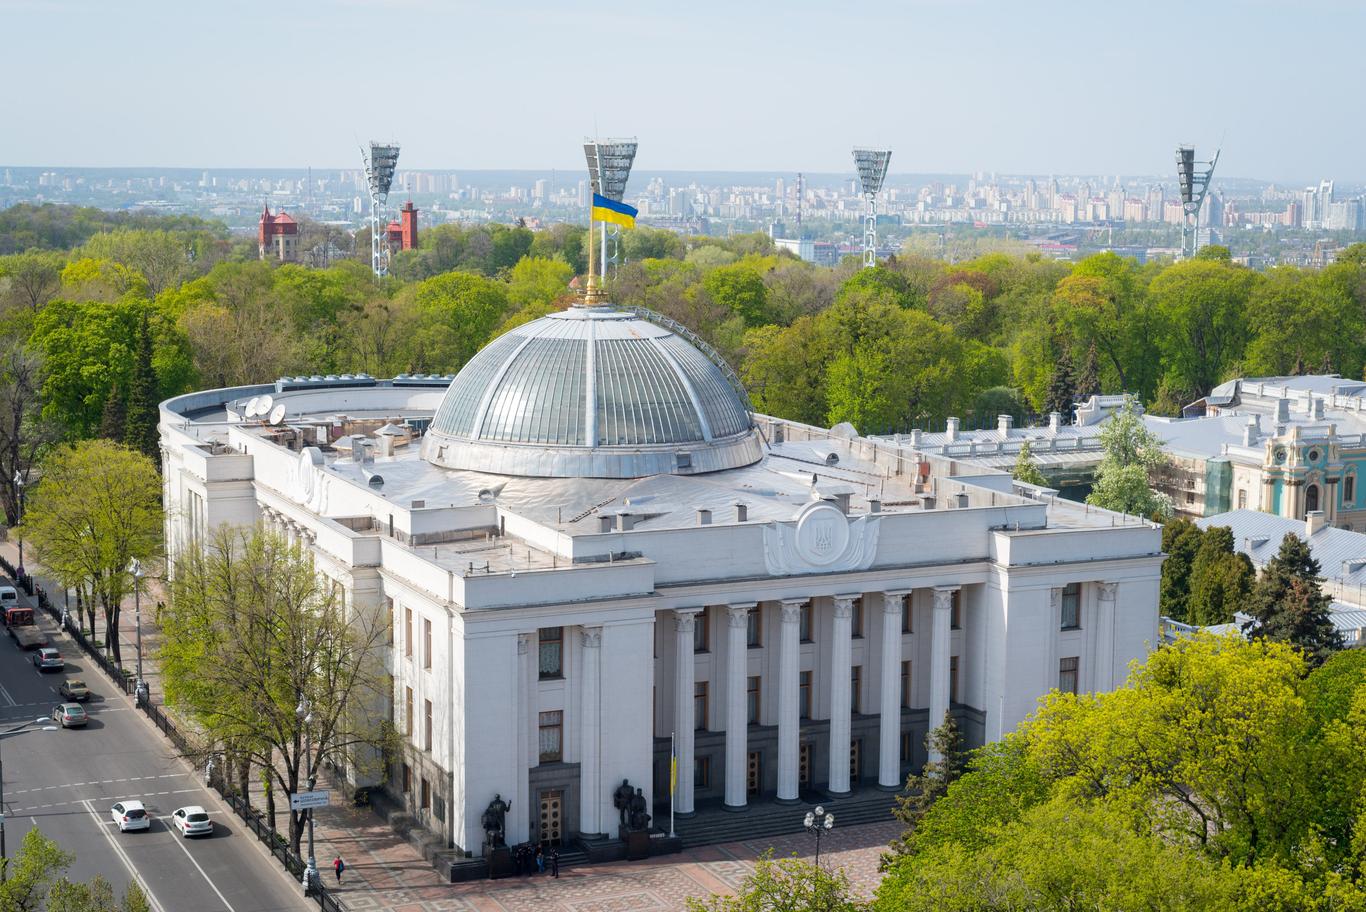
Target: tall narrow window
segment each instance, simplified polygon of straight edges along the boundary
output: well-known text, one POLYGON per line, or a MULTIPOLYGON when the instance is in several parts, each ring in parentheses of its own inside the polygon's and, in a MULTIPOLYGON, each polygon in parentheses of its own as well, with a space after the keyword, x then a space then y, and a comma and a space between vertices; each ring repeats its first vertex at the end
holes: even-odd
POLYGON ((564 628, 560 627, 539 628, 538 636, 539 640, 539 678, 543 680, 548 679, 556 679, 562 677, 563 663, 563 650, 564 628))
POLYGON ((812 605, 809 600, 801 606, 799 614, 799 637, 801 642, 812 642, 812 605))
POLYGON ((558 711, 539 712, 539 762, 544 763, 560 762, 562 755, 563 711, 558 711))
POLYGON ((423 776, 420 781, 420 810, 428 810, 430 806, 431 796, 431 792, 429 780, 423 776))
POLYGON ((861 699, 861 666, 851 666, 851 711, 855 714, 860 713, 861 699))
POLYGON ((1240 489, 1237 494, 1237 509, 1246 509, 1247 505, 1247 491, 1244 489, 1240 489))
POLYGON ((1076 629, 1080 627, 1080 583, 1069 583, 1063 589, 1061 600, 1061 629, 1066 630, 1076 629))
POLYGON ((950 661, 949 681, 950 703, 956 703, 960 702, 959 695, 959 660, 958 656, 951 656, 950 661))
POLYGON ((433 748, 433 703, 429 700, 424 700, 424 731, 423 740, 424 750, 430 752, 433 748))
POLYGON ((747 648, 760 648, 762 644, 762 621, 761 608, 757 606, 747 613, 747 648))
POLYGON ((423 665, 425 669, 430 670, 432 667, 432 624, 430 619, 423 618, 423 665))
POLYGON ((952 592, 951 603, 950 627, 955 630, 961 629, 962 623, 962 589, 957 589, 952 592))
POLYGON ((1076 694, 1078 690, 1079 672, 1079 657, 1064 657, 1059 660, 1059 675, 1058 688, 1061 692, 1076 694))
POLYGON ((696 730, 704 730, 708 728, 708 681, 697 681, 694 685, 694 724, 696 730))
POLYGON ((913 633, 913 597, 909 594, 902 597, 902 633, 909 634, 913 633))
POLYGON ((709 652, 709 610, 704 608, 696 616, 693 629, 693 644, 695 653, 704 653, 709 652))
POLYGON ((760 724, 761 689, 761 681, 760 676, 749 676, 747 682, 747 724, 756 725, 760 724))
POLYGON ((1319 489, 1317 485, 1308 485, 1305 490, 1305 512, 1311 512, 1319 510, 1319 489))
POLYGON ((414 727, 414 695, 411 687, 405 687, 405 734, 409 738, 413 737, 414 727))
POLYGON ((413 654, 413 613, 411 607, 405 608, 404 623, 404 645, 405 657, 411 658, 413 654))
POLYGON ((901 704, 902 708, 911 708, 912 669, 912 664, 910 660, 906 660, 901 663, 901 704))
POLYGON ((1350 474, 1343 477, 1342 488, 1342 496, 1344 504, 1349 507, 1353 505, 1355 500, 1355 476, 1350 474))
POLYGON ((812 671, 802 671, 799 675, 799 706, 800 718, 807 719, 811 718, 812 702, 812 671))
POLYGON ((864 619, 863 602, 862 598, 855 599, 851 607, 851 637, 856 638, 862 638, 864 635, 864 619))

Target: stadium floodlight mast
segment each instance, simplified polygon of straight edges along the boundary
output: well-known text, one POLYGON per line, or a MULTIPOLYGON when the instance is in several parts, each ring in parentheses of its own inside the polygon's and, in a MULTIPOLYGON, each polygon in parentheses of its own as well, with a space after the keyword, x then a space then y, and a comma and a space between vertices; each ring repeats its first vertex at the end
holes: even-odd
POLYGON ((377 279, 387 274, 390 253, 387 236, 387 224, 384 214, 399 155, 400 147, 397 143, 386 143, 371 141, 368 152, 362 147, 362 157, 368 182, 371 207, 370 217, 372 269, 377 279))
MULTIPOLYGON (((622 202, 638 146, 636 138, 602 139, 585 138, 584 147, 592 192, 618 202, 622 202)), ((601 229, 601 274, 605 280, 609 259, 607 252, 608 224, 604 222, 601 229)), ((614 227, 613 236, 619 235, 619 228, 614 227)), ((590 207, 590 239, 592 226, 591 211, 590 207)), ((590 256, 590 276, 592 262, 590 256)), ((611 259, 616 261, 615 254, 611 259)))
POLYGON ((880 192, 887 172, 891 150, 877 150, 865 148, 854 148, 853 153, 865 202, 864 234, 863 241, 863 267, 868 268, 875 266, 877 262, 876 247, 876 214, 875 205, 876 195, 880 192))
POLYGON ((1194 256, 1199 248, 1199 214, 1206 196, 1221 151, 1217 149, 1212 159, 1206 162, 1196 160, 1194 146, 1181 145, 1177 147, 1176 156, 1179 189, 1183 211, 1181 249, 1183 257, 1194 256))

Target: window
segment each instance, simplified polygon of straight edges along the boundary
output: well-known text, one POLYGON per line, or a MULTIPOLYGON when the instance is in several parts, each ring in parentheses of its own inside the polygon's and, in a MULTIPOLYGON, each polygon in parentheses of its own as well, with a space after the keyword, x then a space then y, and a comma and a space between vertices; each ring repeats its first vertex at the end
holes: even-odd
POLYGON ((1080 584, 1074 582, 1066 585, 1063 589, 1061 599, 1061 629, 1066 630, 1076 629, 1080 627, 1080 584))
POLYGON ((538 661, 539 679, 557 679, 562 676, 563 664, 563 649, 564 627, 539 628, 538 634, 539 644, 539 656, 538 661))
POLYGON ((539 713, 539 762, 544 763, 560 762, 562 755, 563 711, 547 711, 539 713))
POLYGON ((430 752, 433 748, 433 706, 431 700, 424 700, 424 750, 430 752))
POLYGON ((747 725, 760 725, 761 685, 760 676, 750 676, 747 680, 747 725))
POLYGON ((1355 499, 1355 493, 1354 489, 1355 475, 1345 475, 1342 484, 1342 497, 1345 504, 1350 505, 1354 503, 1355 499))
POLYGON ((902 633, 909 634, 913 633, 913 599, 911 595, 902 596, 902 633))
POLYGON ((912 662, 908 660, 901 663, 901 708, 911 708, 912 668, 912 662))
POLYGON ((387 616, 387 624, 386 639, 387 645, 394 646, 394 636, 395 620, 394 613, 395 607, 394 600, 390 597, 386 597, 385 601, 387 616))
POLYGON ((1306 512, 1318 511, 1319 507, 1319 489, 1317 485, 1311 485, 1306 488, 1305 495, 1305 508, 1306 512))
POLYGON ((423 617, 423 635, 424 639, 423 654, 423 667, 429 671, 432 667, 432 625, 431 620, 423 617))
POLYGON ((799 706, 800 718, 807 719, 811 718, 812 700, 812 671, 802 671, 799 675, 799 706))
POLYGON ((694 764, 694 787, 702 789, 709 788, 711 783, 711 770, 710 757, 696 757, 694 764))
POLYGON ((402 791, 405 793, 411 793, 412 789, 412 774, 411 767, 406 763, 401 764, 401 771, 402 791))
POLYGON ((762 620, 761 609, 756 606, 747 613, 747 648, 760 648, 762 644, 762 620))
POLYGON ((703 730, 708 728, 708 681, 697 681, 694 686, 694 724, 696 730, 703 730))
POLYGON ((801 606, 799 616, 799 638, 801 642, 812 642, 812 603, 808 601, 801 606))
POLYGON ((863 602, 862 597, 854 600, 851 609, 851 636, 854 638, 862 638, 864 635, 864 619, 863 602))
POLYGON ((855 714, 860 713, 861 671, 861 666, 851 666, 851 711, 855 714))
POLYGON ((957 655, 950 658, 949 681, 949 693, 950 703, 959 703, 959 659, 957 655))
POLYGON ((1058 688, 1061 692, 1076 694, 1078 690, 1079 670, 1079 657, 1066 657, 1059 660, 1059 677, 1058 688))
POLYGON ((414 712, 414 695, 411 687, 405 687, 405 730, 406 736, 410 738, 413 736, 414 726, 413 720, 414 712))
POLYGON ((1188 505, 1193 505, 1195 502, 1195 496, 1193 492, 1188 491, 1185 495, 1185 503, 1188 505))
POLYGON ((710 612, 704 607, 696 616, 693 630, 694 648, 694 653, 704 653, 709 652, 709 628, 708 621, 710 612))
POLYGON ((405 608, 404 623, 404 647, 405 657, 411 658, 413 654, 413 613, 411 608, 405 608))
POLYGON ((421 810, 428 810, 431 802, 431 793, 430 784, 427 778, 422 777, 420 781, 420 804, 419 806, 421 810))
POLYGON ((1247 505, 1247 491, 1244 489, 1239 489, 1237 496, 1237 509, 1246 509, 1247 505))
POLYGON ((962 614, 961 610, 962 600, 962 589, 957 589, 952 591, 951 600, 950 628, 954 630, 961 629, 962 623, 962 614))

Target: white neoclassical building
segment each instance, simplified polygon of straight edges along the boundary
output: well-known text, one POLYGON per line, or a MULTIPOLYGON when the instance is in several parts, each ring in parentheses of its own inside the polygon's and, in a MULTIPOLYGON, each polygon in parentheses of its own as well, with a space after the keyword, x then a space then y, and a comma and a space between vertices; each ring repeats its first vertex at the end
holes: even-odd
POLYGON ((572 308, 512 330, 486 347, 455 377, 315 377, 181 396, 162 405, 168 535, 174 554, 220 523, 265 523, 305 542, 357 609, 387 612, 392 624, 393 719, 407 744, 387 788, 455 849, 481 852, 481 813, 496 794, 511 802, 508 841, 617 834, 612 794, 624 779, 642 789, 658 822, 709 810, 897 787, 922 762, 925 731, 952 711, 971 744, 999 737, 1019 723, 1050 689, 1105 690, 1122 682, 1128 664, 1158 642, 1159 530, 1145 522, 1068 502, 982 467, 888 443, 754 415, 730 371, 676 324, 600 305, 572 308), (680 766, 676 794, 669 795, 671 742, 680 766))

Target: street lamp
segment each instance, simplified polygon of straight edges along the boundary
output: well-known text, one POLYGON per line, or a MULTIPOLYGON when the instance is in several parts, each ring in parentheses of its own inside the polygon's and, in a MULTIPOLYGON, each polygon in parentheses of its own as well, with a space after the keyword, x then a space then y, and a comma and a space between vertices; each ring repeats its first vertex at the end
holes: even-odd
POLYGON ((144 575, 143 569, 138 559, 134 558, 130 561, 128 571, 134 580, 135 603, 136 641, 136 658, 137 662, 136 675, 135 700, 138 705, 145 705, 148 701, 148 688, 143 676, 143 655, 140 610, 140 583, 144 575))
MULTIPOLYGON (((5 815, 3 765, 3 758, 0 754, 0 884, 6 880, 8 867, 5 839, 5 815)), ((58 727, 51 725, 44 725, 42 729, 29 729, 29 725, 45 723, 49 720, 45 717, 40 717, 31 722, 26 722, 15 728, 4 732, 0 732, 0 736, 25 733, 39 730, 44 731, 56 731, 58 727)))
MULTIPOLYGON (((16 470, 13 479, 16 488, 17 498, 17 518, 21 531, 24 509, 24 480, 20 471, 16 470)), ((18 537, 18 574, 21 578, 24 573, 23 544, 22 530, 18 537)))
MULTIPOLYGON (((311 761, 311 725, 313 718, 306 698, 301 698, 296 708, 296 718, 303 724, 305 741, 304 748, 304 769, 308 772, 307 785, 309 793, 314 790, 316 779, 312 772, 311 761)), ((307 820, 308 855, 303 880, 304 892, 306 896, 311 894, 318 883, 318 872, 314 849, 314 837, 313 808, 307 808, 305 812, 307 820)))
POLYGON ((813 811, 806 814, 804 820, 804 827, 815 835, 816 843, 815 864, 820 865, 820 852, 821 838, 824 832, 832 830, 834 825, 834 815, 825 811, 822 806, 817 806, 813 811))

